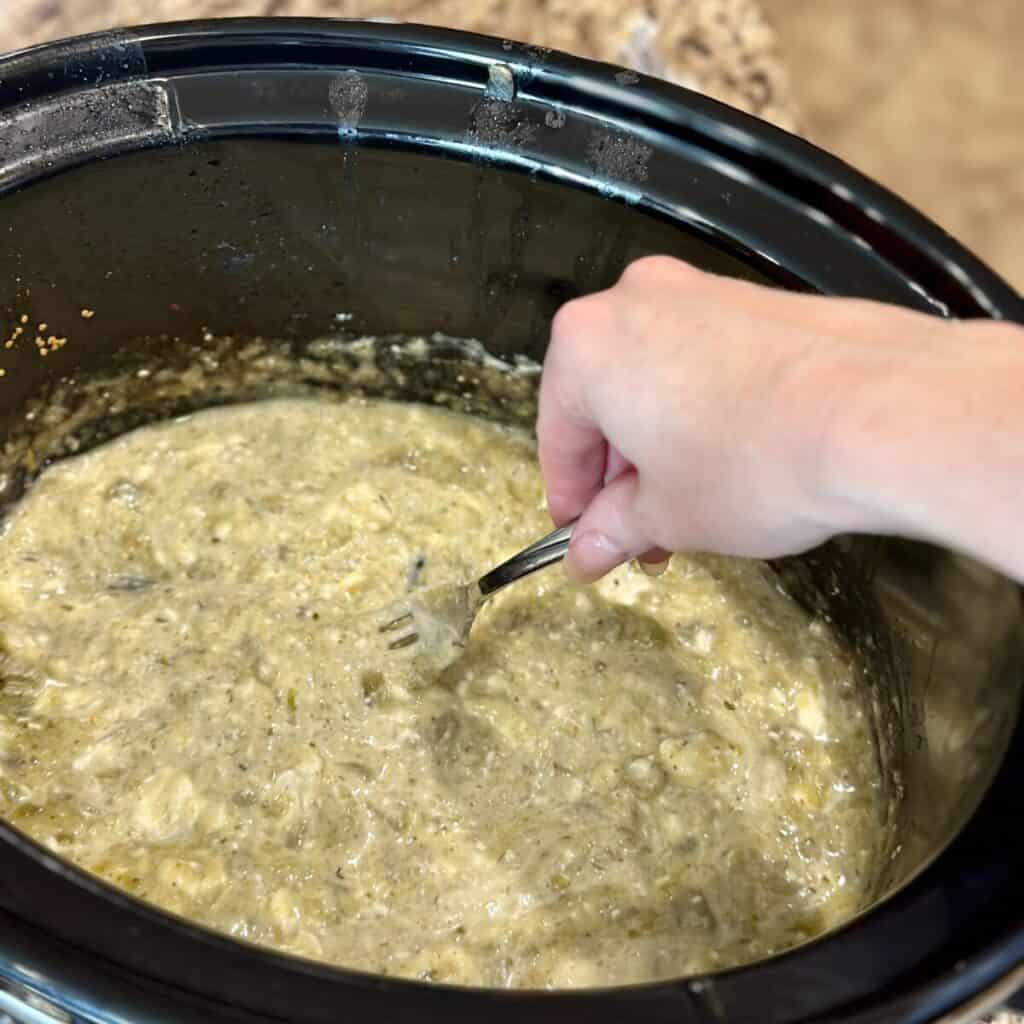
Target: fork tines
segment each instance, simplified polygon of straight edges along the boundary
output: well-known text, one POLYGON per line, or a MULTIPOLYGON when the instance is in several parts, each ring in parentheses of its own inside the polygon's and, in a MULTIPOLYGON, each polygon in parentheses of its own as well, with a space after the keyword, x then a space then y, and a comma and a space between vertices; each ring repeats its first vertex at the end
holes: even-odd
MULTIPOLYGON (((402 629, 407 624, 411 625, 415 621, 411 612, 406 612, 380 626, 379 633, 392 633, 402 629)), ((414 628, 411 632, 404 633, 388 643, 388 650, 396 650, 410 646, 416 643, 420 637, 414 628)))

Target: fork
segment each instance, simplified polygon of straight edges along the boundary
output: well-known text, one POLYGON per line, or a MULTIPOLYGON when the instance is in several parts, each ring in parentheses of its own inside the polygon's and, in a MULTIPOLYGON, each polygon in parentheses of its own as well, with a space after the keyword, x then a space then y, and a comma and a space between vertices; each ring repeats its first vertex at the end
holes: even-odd
POLYGON ((512 583, 563 558, 567 551, 575 523, 574 521, 556 529, 491 570, 475 582, 443 585, 425 590, 409 598, 406 603, 391 607, 389 619, 378 627, 387 640, 387 648, 392 651, 417 646, 417 652, 432 654, 443 668, 454 662, 465 646, 473 623, 482 606, 496 593, 512 583))

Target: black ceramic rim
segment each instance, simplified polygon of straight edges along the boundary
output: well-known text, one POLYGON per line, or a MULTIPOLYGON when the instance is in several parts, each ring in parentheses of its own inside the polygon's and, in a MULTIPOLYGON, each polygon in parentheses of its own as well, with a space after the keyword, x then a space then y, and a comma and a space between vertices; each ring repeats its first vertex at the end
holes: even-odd
MULTIPOLYGON (((1017 825, 1024 810, 1024 733, 1019 726, 1008 759, 979 811, 950 847, 918 877, 882 905, 837 932, 769 961, 703 978, 627 988, 564 993, 500 992, 434 986, 345 972, 235 943, 142 905, 49 855, 5 825, 0 832, 0 979, 52 993, 85 1015, 97 992, 108 991, 110 1001, 149 1018, 166 999, 201 1007, 207 1020, 244 1009, 249 1019, 319 1021, 409 1017, 518 1020, 799 1021, 822 1017, 848 1021, 929 1020, 951 1010, 1024 963, 1024 842, 1017 825)), ((25 51, 0 64, 0 164, 12 169, 0 189, 18 188, 86 160, 155 145, 177 145, 230 136, 322 132, 322 124, 270 122, 239 106, 236 117, 196 118, 186 104, 146 113, 153 96, 188 97, 187 81, 201 72, 227 82, 242 69, 358 69, 463 83, 482 94, 493 64, 510 67, 523 94, 605 120, 610 128, 661 134, 691 148, 710 167, 766 188, 880 256, 893 275, 910 282, 921 306, 952 315, 1024 319, 1022 298, 947 235, 888 192, 803 141, 696 94, 612 68, 517 44, 442 30, 405 26, 289 19, 189 23, 105 34, 25 51), (45 166, 28 164, 19 170, 13 153, 3 148, 4 124, 47 98, 79 95, 123 83, 140 114, 101 146, 65 146, 55 133, 45 166)), ((770 242, 702 213, 690 226, 784 278, 770 242)), ((674 197, 650 195, 628 171, 604 184, 613 200, 656 204, 674 197)), ((369 130, 359 144, 426 145, 423 134, 375 140, 369 130)), ((526 167, 532 158, 525 148, 491 156, 526 167)), ((465 138, 442 139, 453 158, 479 158, 459 151, 465 138)), ((792 279, 814 287, 815 269, 811 260, 792 279)), ((685 191, 681 186, 670 213, 685 220, 685 191)), ((578 184, 587 188, 588 167, 581 165, 578 184)))

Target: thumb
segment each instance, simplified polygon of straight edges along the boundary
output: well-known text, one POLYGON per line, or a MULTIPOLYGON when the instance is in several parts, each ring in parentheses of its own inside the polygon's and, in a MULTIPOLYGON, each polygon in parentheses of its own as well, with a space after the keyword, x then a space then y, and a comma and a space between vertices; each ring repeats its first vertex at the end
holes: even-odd
POLYGON ((655 545, 649 532, 644 529, 637 513, 637 502, 640 486, 637 471, 630 469, 609 482, 590 502, 574 530, 565 561, 565 570, 571 580, 580 584, 594 581, 624 562, 650 552, 655 545))

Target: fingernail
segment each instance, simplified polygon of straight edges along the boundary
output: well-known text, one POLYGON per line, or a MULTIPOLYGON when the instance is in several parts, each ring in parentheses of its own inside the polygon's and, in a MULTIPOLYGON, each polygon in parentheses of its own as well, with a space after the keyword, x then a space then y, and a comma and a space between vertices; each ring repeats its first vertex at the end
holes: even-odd
POLYGON ((663 560, 654 562, 638 561, 639 566, 644 573, 650 577, 654 578, 662 576, 668 568, 670 563, 670 557, 663 560))
POLYGON ((578 584, 591 583, 603 576, 623 562, 627 556, 604 534, 593 532, 573 535, 568 555, 564 563, 565 571, 571 582, 578 584))

